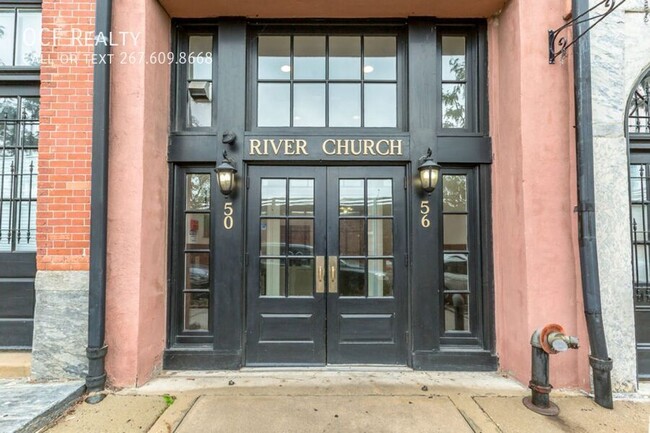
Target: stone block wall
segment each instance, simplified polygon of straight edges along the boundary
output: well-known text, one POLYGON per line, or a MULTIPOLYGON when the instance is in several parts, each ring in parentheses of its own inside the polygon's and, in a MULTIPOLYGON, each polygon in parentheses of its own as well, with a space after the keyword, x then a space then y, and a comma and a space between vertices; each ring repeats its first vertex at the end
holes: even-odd
MULTIPOLYGON (((631 258, 628 170, 628 146, 624 127, 627 114, 627 105, 633 86, 650 64, 650 25, 644 24, 643 0, 628 0, 625 4, 591 30, 592 87, 596 205, 596 227, 598 239, 599 269, 603 307, 603 317, 610 356, 614 362, 612 374, 613 389, 617 392, 631 392, 637 390, 633 289, 631 258)), ((591 6, 596 5, 597 1, 591 0, 591 6)))

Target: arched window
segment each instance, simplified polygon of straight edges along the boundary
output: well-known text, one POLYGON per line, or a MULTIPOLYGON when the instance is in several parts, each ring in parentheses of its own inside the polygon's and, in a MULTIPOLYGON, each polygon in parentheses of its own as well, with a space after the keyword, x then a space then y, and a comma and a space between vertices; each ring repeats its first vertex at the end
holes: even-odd
POLYGON ((650 196, 649 192, 650 180, 650 70, 635 88, 630 96, 628 108, 627 131, 630 154, 630 194, 632 261, 635 315, 638 378, 643 379, 650 378, 650 335, 647 331, 650 327, 650 196))
POLYGON ((631 135, 638 134, 650 134, 650 111, 649 107, 650 91, 650 74, 646 75, 633 92, 629 110, 628 121, 628 131, 631 135))

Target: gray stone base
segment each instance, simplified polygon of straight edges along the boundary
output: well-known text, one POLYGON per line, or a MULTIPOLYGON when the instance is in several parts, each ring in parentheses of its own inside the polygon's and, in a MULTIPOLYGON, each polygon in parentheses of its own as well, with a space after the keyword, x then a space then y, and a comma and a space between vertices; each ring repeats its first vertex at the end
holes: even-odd
POLYGON ((37 271, 35 283, 36 300, 35 305, 31 376, 33 380, 54 380, 83 378, 87 375, 88 362, 86 357, 88 313, 88 271, 37 271))
POLYGON ((27 433, 39 431, 57 418, 84 393, 85 387, 83 381, 76 381, 40 384, 29 383, 25 381, 0 381, 0 433, 27 433))

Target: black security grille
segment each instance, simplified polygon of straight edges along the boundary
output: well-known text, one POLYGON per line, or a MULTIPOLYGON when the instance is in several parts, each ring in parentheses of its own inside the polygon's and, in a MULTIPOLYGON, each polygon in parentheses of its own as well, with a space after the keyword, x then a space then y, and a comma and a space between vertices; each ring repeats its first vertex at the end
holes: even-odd
POLYGON ((642 81, 633 94, 633 98, 631 102, 628 123, 629 133, 645 134, 650 134, 650 112, 649 108, 650 94, 650 75, 642 81))
POLYGON ((39 99, 34 97, 0 97, 0 252, 27 251, 35 251, 36 190, 37 186, 39 125, 39 99))
POLYGON ((632 220, 633 262, 633 279, 636 304, 650 304, 650 272, 648 259, 650 258, 650 237, 648 221, 650 217, 649 212, 649 208, 650 202, 648 196, 648 174, 649 164, 632 164, 630 167, 632 220))

